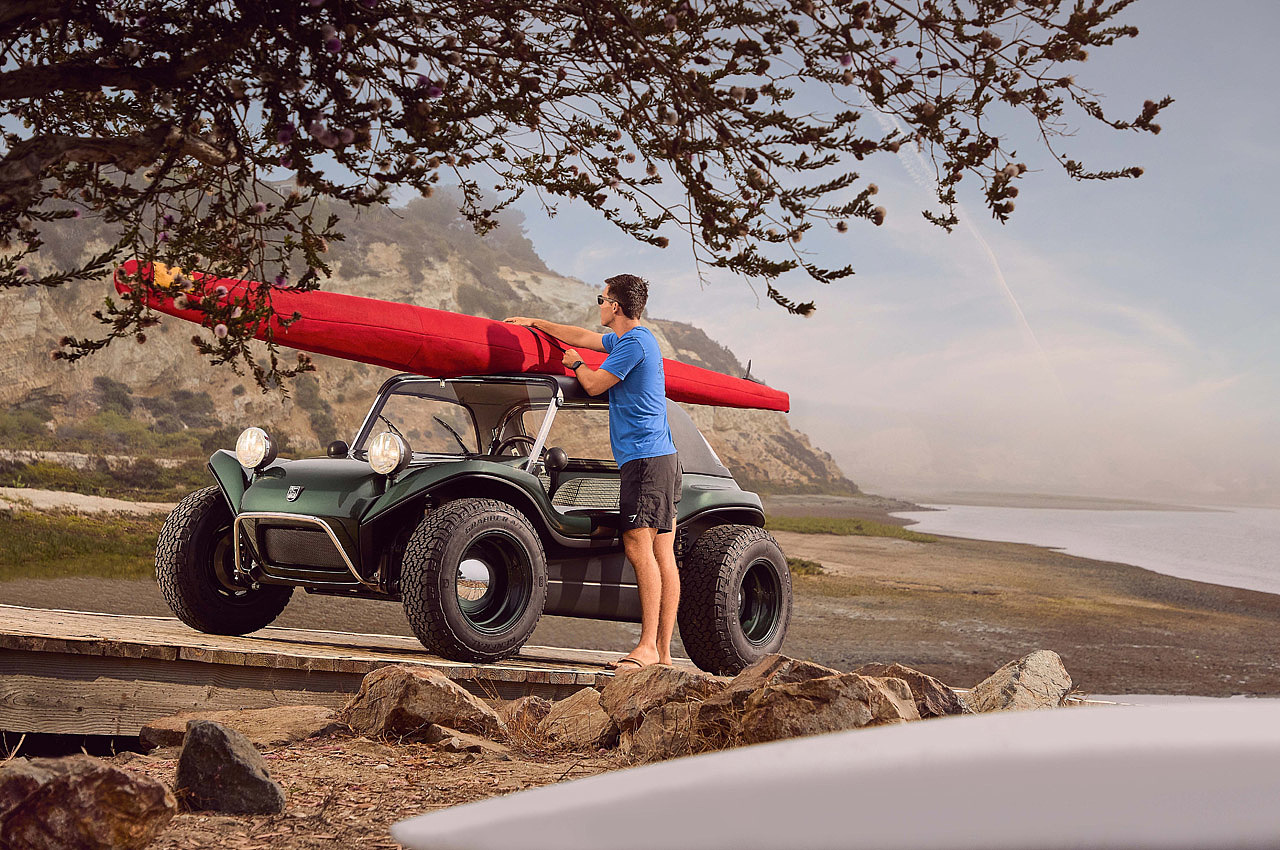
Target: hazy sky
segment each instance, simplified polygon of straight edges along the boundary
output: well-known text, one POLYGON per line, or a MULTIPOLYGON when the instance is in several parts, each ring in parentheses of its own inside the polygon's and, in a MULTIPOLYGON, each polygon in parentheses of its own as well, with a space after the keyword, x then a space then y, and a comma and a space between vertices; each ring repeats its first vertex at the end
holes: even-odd
POLYGON ((883 228, 855 221, 847 234, 808 236, 803 244, 830 268, 851 261, 858 275, 828 287, 796 277, 784 285, 790 298, 817 300, 819 311, 808 320, 788 315, 738 279, 722 275, 700 290, 690 255, 675 246, 665 251, 634 243, 584 209, 564 208, 551 220, 527 204, 529 236, 552 269, 595 283, 624 270, 652 280, 650 315, 694 322, 753 364, 753 372, 792 395, 792 421, 834 455, 850 478, 874 493, 922 496, 957 490, 1007 490, 1213 502, 1245 501, 1280 504, 1280 304, 1275 207, 1280 196, 1280 112, 1273 90, 1280 73, 1275 41, 1280 25, 1280 3, 1258 2, 1193 3, 1141 0, 1123 18, 1141 29, 1139 38, 1093 54, 1076 78, 1106 96, 1104 103, 1117 118, 1135 116, 1143 100, 1170 94, 1178 101, 1162 114, 1159 137, 1084 126, 1064 151, 1094 168, 1141 164, 1147 172, 1139 181, 1072 182, 1027 139, 1018 150, 1036 171, 1025 176, 1012 223, 1002 226, 990 219, 975 194, 963 196, 971 225, 949 235, 921 219, 929 192, 911 178, 907 162, 883 154, 861 164, 890 214, 883 228))

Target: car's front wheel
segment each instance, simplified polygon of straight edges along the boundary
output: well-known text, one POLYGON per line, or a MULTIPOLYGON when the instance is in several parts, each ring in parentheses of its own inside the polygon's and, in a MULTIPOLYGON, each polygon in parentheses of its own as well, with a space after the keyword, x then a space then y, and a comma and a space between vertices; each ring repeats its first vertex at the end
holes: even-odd
POLYGON ((526 642, 536 626, 545 604, 547 585, 546 558, 538 535, 525 516, 510 506, 495 500, 469 498, 448 502, 428 512, 412 534, 405 549, 401 572, 401 592, 406 616, 413 631, 426 648, 449 659, 468 661, 491 661, 514 655, 526 642))
POLYGON ((157 540, 156 557, 156 575, 161 592, 175 615, 189 626, 208 634, 239 635, 255 631, 269 625, 285 609, 293 590, 285 586, 263 586, 252 588, 234 580, 233 517, 232 512, 219 488, 212 486, 195 492, 180 501, 163 525, 157 540))
POLYGON ((732 675, 781 647, 790 619, 792 599, 791 577, 781 548, 767 531, 753 526, 726 524, 707 529, 697 540, 686 557, 681 572, 681 596, 678 618, 681 640, 692 661, 703 670, 720 675, 732 675))

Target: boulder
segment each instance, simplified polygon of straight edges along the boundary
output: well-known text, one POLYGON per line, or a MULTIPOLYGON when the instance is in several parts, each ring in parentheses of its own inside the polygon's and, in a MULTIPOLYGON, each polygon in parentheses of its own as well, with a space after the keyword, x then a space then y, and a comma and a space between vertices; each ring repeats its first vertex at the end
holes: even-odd
POLYGON ((1072 687, 1072 681, 1058 653, 1047 650, 1038 650, 1022 658, 1008 663, 973 688, 964 698, 966 705, 974 712, 1014 710, 1033 710, 1059 707, 1072 687))
POLYGON ((241 733, 257 748, 284 746, 297 741, 338 730, 342 726, 335 721, 333 709, 323 706, 304 705, 300 706, 281 706, 259 709, 202 712, 186 712, 150 721, 142 727, 139 734, 140 742, 149 749, 182 745, 189 721, 196 719, 210 720, 241 733))
POLYGON ((265 761, 262 756, 242 734, 212 721, 198 719, 190 721, 178 762, 174 791, 187 809, 238 814, 272 814, 284 811, 285 795, 280 785, 270 778, 265 761))
POLYGON ((24 758, 10 761, 0 767, 0 817, 21 803, 33 792, 60 774, 63 762, 56 759, 41 759, 29 760, 24 758))
POLYGON ((53 759, 15 760, 0 767, 0 847, 16 850, 50 850, 68 848, 87 850, 133 850, 150 844, 168 824, 178 810, 174 795, 159 780, 121 769, 85 754, 53 759))
POLYGON ((694 734, 699 740, 699 748, 720 748, 739 742, 739 724, 750 695, 764 686, 796 683, 840 674, 840 671, 810 662, 794 659, 778 654, 771 654, 743 670, 727 684, 724 689, 704 700, 699 708, 695 722, 694 734))
POLYGON ((726 685, 724 680, 699 671, 692 671, 664 665, 651 665, 633 673, 616 676, 607 683, 601 693, 600 704, 621 730, 628 731, 639 726, 646 713, 667 703, 700 701, 723 690, 726 685))
POLYGON ((643 720, 637 728, 622 733, 619 747, 620 751, 639 761, 657 761, 689 755, 695 752, 694 725, 698 711, 698 704, 694 702, 670 702, 645 713, 643 720))
POLYGON ((509 760, 511 756, 508 748, 485 738, 456 730, 444 726, 433 724, 424 735, 424 742, 435 745, 437 749, 447 752, 461 753, 465 752, 478 753, 500 760, 509 760))
POLYGON ((440 724, 456 729, 492 737, 501 734, 502 723, 496 712, 487 704, 442 674, 432 669, 394 665, 379 668, 364 677, 359 691, 341 711, 338 718, 358 733, 371 736, 411 737, 424 734, 431 724, 440 724))
POLYGON ((748 744, 919 719, 912 694, 906 683, 899 679, 878 679, 851 673, 814 679, 801 682, 767 686, 753 693, 747 700, 740 726, 742 738, 748 744))
POLYGON ((854 672, 861 675, 879 678, 895 678, 903 680, 911 690, 918 712, 922 718, 965 713, 965 707, 954 690, 939 680, 921 672, 897 663, 888 665, 875 663, 859 666, 854 672))
POLYGON ((542 697, 530 695, 506 702, 497 711, 498 715, 509 735, 533 732, 550 711, 552 702, 542 697))
POLYGON ((570 749, 592 749, 613 747, 618 737, 618 728, 600 703, 600 692, 592 688, 583 688, 567 698, 553 703, 550 711, 538 727, 539 734, 550 740, 570 749))

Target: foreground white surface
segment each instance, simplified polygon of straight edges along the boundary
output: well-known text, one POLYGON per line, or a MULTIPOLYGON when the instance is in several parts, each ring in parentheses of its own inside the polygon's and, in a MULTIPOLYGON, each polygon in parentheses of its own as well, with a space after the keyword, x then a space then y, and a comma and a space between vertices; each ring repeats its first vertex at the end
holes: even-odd
POLYGON ((607 774, 469 804, 400 822, 391 829, 394 838, 414 850, 596 850, 602 848, 741 850, 748 848, 1019 848, 1217 848, 1280 847, 1280 704, 1269 702, 1193 706, 1081 708, 949 718, 793 740, 716 753, 607 774))

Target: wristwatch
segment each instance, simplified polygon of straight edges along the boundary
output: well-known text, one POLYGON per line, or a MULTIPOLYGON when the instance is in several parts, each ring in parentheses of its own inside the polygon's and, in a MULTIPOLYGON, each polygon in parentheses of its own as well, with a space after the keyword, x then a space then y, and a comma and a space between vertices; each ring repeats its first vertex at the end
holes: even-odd
POLYGON ((570 367, 571 371, 575 372, 580 367, 584 365, 584 362, 581 360, 576 360, 570 367))

